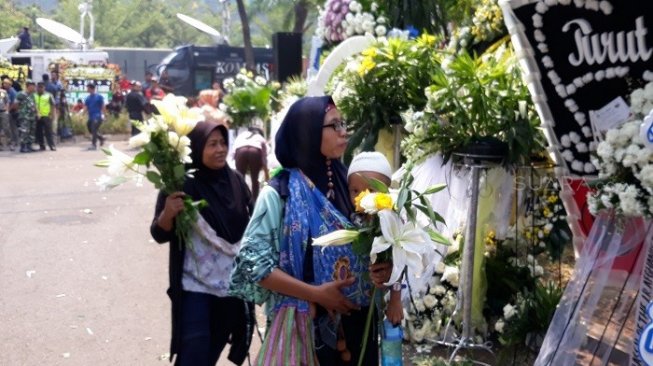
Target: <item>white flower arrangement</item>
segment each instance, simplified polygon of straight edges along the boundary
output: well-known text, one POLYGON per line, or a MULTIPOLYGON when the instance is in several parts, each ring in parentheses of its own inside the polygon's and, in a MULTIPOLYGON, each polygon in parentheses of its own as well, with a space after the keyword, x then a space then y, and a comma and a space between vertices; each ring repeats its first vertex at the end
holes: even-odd
POLYGON ((378 4, 372 3, 369 10, 364 9, 363 4, 355 0, 327 0, 324 8, 320 9, 316 31, 316 36, 328 43, 337 43, 356 35, 372 35, 378 37, 382 37, 387 34, 386 19, 382 14, 378 14, 379 10, 378 4))
MULTIPOLYGON (((653 108, 653 81, 643 88, 637 89, 630 95, 631 105, 631 110, 635 119, 607 132, 604 141, 598 144, 596 154, 593 162, 599 170, 598 190, 588 195, 588 206, 591 213, 595 214, 604 209, 614 209, 617 214, 630 217, 653 217, 653 209, 651 203, 653 199, 653 150, 646 146, 640 134, 641 116, 650 113, 653 108), (650 108, 647 112, 644 108, 650 108)), ((645 121, 653 120, 653 112, 646 117, 645 121)))

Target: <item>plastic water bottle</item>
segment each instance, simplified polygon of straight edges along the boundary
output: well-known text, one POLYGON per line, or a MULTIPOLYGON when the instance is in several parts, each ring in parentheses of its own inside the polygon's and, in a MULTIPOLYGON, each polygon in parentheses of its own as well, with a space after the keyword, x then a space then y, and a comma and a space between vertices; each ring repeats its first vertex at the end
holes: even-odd
POLYGON ((383 336, 381 348, 382 348, 382 359, 381 366, 403 366, 402 355, 402 346, 403 334, 400 326, 395 326, 386 319, 383 321, 383 336))

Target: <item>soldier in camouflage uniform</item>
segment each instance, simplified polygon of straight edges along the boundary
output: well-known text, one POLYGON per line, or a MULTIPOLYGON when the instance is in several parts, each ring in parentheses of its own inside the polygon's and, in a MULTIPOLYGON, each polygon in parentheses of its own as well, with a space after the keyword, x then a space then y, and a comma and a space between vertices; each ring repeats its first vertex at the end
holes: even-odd
POLYGON ((18 107, 18 122, 19 138, 21 145, 20 152, 23 153, 37 151, 32 148, 33 141, 34 141, 37 112, 33 94, 35 91, 35 83, 29 79, 26 83, 26 91, 21 92, 17 95, 16 100, 18 107))

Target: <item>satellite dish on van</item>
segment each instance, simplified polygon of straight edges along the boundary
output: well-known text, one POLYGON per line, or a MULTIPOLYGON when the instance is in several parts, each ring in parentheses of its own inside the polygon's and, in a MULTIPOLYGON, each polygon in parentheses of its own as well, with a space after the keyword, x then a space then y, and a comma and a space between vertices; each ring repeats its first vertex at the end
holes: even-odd
POLYGON ((179 19, 202 32, 208 34, 216 43, 221 44, 225 42, 225 37, 217 30, 203 22, 199 20, 183 14, 177 13, 176 15, 179 19))
POLYGON ((42 18, 37 18, 36 23, 42 28, 56 36, 74 44, 81 46, 86 44, 86 40, 80 33, 65 25, 50 19, 42 18))

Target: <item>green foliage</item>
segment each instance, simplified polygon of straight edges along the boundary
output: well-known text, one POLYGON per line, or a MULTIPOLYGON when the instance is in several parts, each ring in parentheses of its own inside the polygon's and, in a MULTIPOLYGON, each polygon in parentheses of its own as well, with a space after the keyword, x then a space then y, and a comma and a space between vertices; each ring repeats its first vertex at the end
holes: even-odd
MULTIPOLYGON (((129 134, 130 132, 129 118, 126 112, 121 112, 117 118, 111 115, 107 116, 107 119, 101 124, 100 129, 101 132, 107 134, 129 134)), ((87 126, 87 120, 88 118, 86 114, 73 114, 70 118, 71 127, 75 135, 90 135, 87 126)))
MULTIPOLYGON (((163 2, 154 0, 131 1, 127 0, 95 0, 93 4, 93 14, 95 18, 95 46, 149 47, 171 47, 186 43, 212 44, 208 36, 177 20, 175 14, 179 12, 190 14, 218 28, 220 18, 213 15, 208 7, 194 2, 190 4, 185 1, 175 0, 163 2)), ((79 29, 80 20, 78 8, 79 0, 61 0, 55 14, 55 19, 75 29, 79 29)))
POLYGON ((373 150, 380 130, 391 127, 391 123, 401 123, 400 113, 411 108, 419 109, 424 107, 427 100, 423 91, 430 83, 430 74, 436 65, 434 51, 436 37, 428 35, 424 35, 416 40, 391 39, 377 44, 363 52, 346 66, 335 73, 336 82, 332 93, 335 101, 344 115, 350 122, 350 128, 353 132, 345 157, 346 161, 350 160, 354 149, 360 147, 364 151, 373 150))
POLYGON ((500 339, 501 343, 506 346, 510 346, 523 347, 525 344, 535 351, 539 349, 537 338, 545 333, 554 314, 563 292, 561 288, 551 282, 547 284, 538 283, 532 291, 525 292, 522 298, 517 301, 517 313, 507 321, 500 339))
POLYGON ((272 109, 271 103, 274 102, 273 93, 277 92, 279 88, 279 84, 268 84, 266 80, 259 76, 254 77, 252 72, 243 70, 233 78, 225 79, 224 86, 228 93, 223 100, 227 107, 226 111, 232 121, 232 126, 238 127, 251 125, 254 119, 258 118, 265 123, 268 120, 272 109))
POLYGON ((516 254, 506 245, 499 247, 496 254, 486 257, 485 266, 486 275, 489 280, 487 286, 486 302, 484 311, 487 316, 501 316, 504 305, 513 301, 515 294, 525 291, 532 291, 536 286, 537 280, 531 274, 527 267, 522 267, 510 265, 509 258, 516 254))
POLYGON ((0 23, 0 38, 7 38, 11 36, 16 36, 22 29, 22 27, 27 26, 31 29, 33 28, 32 24, 32 20, 28 15, 26 9, 17 8, 12 1, 2 1, 0 4, 0 12, 3 16, 2 20, 0 23))
POLYGON ((532 155, 542 150, 543 137, 536 127, 539 123, 527 88, 522 82, 516 59, 511 50, 503 45, 480 57, 474 57, 464 51, 454 56, 443 53, 438 55, 439 66, 434 69, 432 85, 427 88, 428 106, 413 128, 415 133, 403 142, 403 146, 412 160, 418 160, 429 153, 440 152, 448 159, 453 152, 481 138, 494 137, 508 144, 507 164, 524 164, 529 162, 532 155), (429 146, 429 150, 423 150, 423 146, 429 146))

